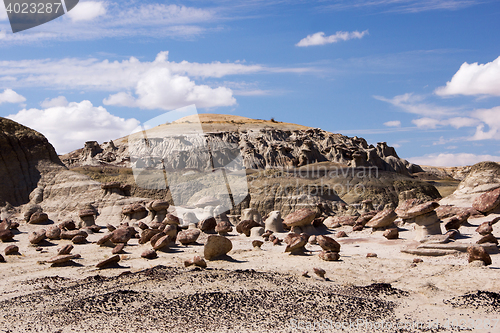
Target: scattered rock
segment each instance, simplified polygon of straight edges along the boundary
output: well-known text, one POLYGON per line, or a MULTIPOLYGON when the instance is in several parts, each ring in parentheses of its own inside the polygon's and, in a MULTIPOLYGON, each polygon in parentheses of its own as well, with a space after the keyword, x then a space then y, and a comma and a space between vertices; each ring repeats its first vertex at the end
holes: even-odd
POLYGON ((81 235, 78 235, 72 238, 72 243, 75 244, 85 244, 87 242, 86 237, 81 235))
POLYGON ((0 239, 2 242, 6 242, 10 241, 14 238, 14 234, 9 228, 8 230, 4 230, 0 231, 0 239))
POLYGON ((232 242, 227 238, 223 236, 217 235, 211 235, 207 237, 207 241, 204 247, 204 255, 205 259, 210 260, 214 259, 220 256, 227 254, 232 248, 232 242))
POLYGON ((477 228, 474 230, 477 232, 481 235, 484 236, 493 232, 493 228, 492 227, 491 222, 484 222, 477 228))
POLYGON ((282 219, 280 211, 271 211, 267 219, 265 221, 265 229, 268 230, 275 232, 284 232, 283 223, 283 219, 282 219))
POLYGON ((110 241, 115 244, 122 243, 126 243, 132 238, 132 234, 129 228, 121 227, 113 231, 112 234, 110 241))
POLYGON ((386 239, 390 239, 390 240, 394 239, 398 239, 399 237, 399 232, 397 228, 391 228, 384 231, 383 235, 386 239))
POLYGON ((483 213, 487 213, 495 209, 500 203, 500 187, 498 188, 484 193, 475 199, 472 206, 475 209, 483 213))
POLYGON ((150 241, 153 236, 161 232, 160 230, 156 229, 145 229, 141 234, 141 236, 138 242, 140 244, 145 244, 150 241))
POLYGON ((316 238, 318 245, 325 251, 338 252, 336 253, 340 252, 340 244, 330 237, 322 235, 320 235, 316 237, 316 238))
POLYGON ((167 248, 169 245, 175 238, 169 235, 165 235, 157 240, 154 245, 153 247, 155 250, 159 250, 165 248, 167 248))
POLYGON ((138 223, 138 227, 142 230, 145 230, 149 228, 148 225, 141 221, 138 223))
POLYGON ((265 231, 263 227, 252 227, 250 231, 250 237, 259 237, 263 235, 265 231))
POLYGON ((34 231, 30 232, 28 238, 30 243, 33 244, 38 244, 44 240, 45 240, 46 236, 46 230, 42 229, 43 230, 34 231))
POLYGON ((318 255, 320 259, 327 261, 337 261, 341 258, 340 257, 339 253, 335 252, 327 251, 321 251, 318 255))
POLYGON ((260 248, 263 244, 263 242, 259 240, 255 240, 253 241, 252 242, 252 246, 255 248, 259 248, 260 250, 260 248))
POLYGON ((316 217, 316 213, 315 211, 308 208, 303 208, 298 210, 287 215, 284 220, 283 223, 289 227, 298 226, 298 227, 303 226, 311 225, 311 223, 314 219, 316 217))
POLYGON ((484 235, 482 238, 477 241, 477 244, 492 243, 499 245, 498 244, 498 239, 492 234, 491 233, 484 235))
POLYGON ((77 258, 80 258, 80 255, 76 254, 74 255, 69 254, 65 255, 60 255, 53 257, 46 262, 48 263, 57 265, 58 264, 62 264, 70 261, 77 258))
POLYGON ((88 237, 88 233, 83 230, 69 230, 71 231, 62 230, 60 236, 61 239, 66 239, 70 240, 77 236, 84 236, 85 238, 88 237))
POLYGON ((211 217, 210 218, 201 220, 202 221, 198 222, 198 227, 201 231, 206 232, 213 232, 215 228, 217 225, 215 218, 211 217))
POLYGON ((76 225, 74 221, 72 220, 67 220, 59 224, 59 228, 62 230, 64 230, 71 231, 76 229, 76 225))
POLYGON ((95 266, 99 268, 104 268, 108 266, 110 266, 119 262, 121 258, 120 257, 119 255, 115 255, 111 257, 100 262, 95 266))
POLYGON ((178 241, 183 245, 187 245, 192 244, 196 242, 201 232, 199 229, 190 229, 186 230, 183 230, 177 234, 177 241, 178 241))
POLYGON ((303 271, 301 275, 301 276, 305 277, 309 277, 308 272, 309 271, 303 271))
POLYGON ((376 214, 370 221, 366 223, 365 227, 378 228, 383 228, 389 226, 393 224, 397 217, 397 216, 393 209, 386 209, 376 214))
POLYGON ((113 235, 113 233, 108 233, 99 239, 96 243, 97 245, 101 246, 106 245, 111 243, 111 241, 110 241, 113 235))
POLYGON ((19 247, 15 245, 11 245, 4 249, 5 256, 6 255, 11 255, 19 253, 19 247))
POLYGON ((157 256, 157 252, 154 250, 151 249, 149 250, 144 251, 141 255, 142 258, 151 259, 155 259, 159 256, 157 256))
POLYGON ((123 253, 123 252, 125 245, 124 243, 119 243, 121 244, 117 244, 114 248, 113 247, 112 254, 119 254, 123 253))
POLYGON ((47 238, 52 240, 56 240, 60 239, 61 231, 61 229, 57 226, 49 226, 51 227, 47 228, 46 234, 47 238))
POLYGON ((368 258, 372 258, 377 257, 379 256, 375 253, 369 253, 365 256, 368 258))
POLYGON ((155 246, 158 241, 165 236, 168 236, 165 233, 161 232, 157 234, 156 234, 150 239, 150 243, 153 248, 155 248, 155 246))
POLYGON ((115 229, 117 228, 112 225, 108 223, 106 226, 106 228, 107 228, 109 232, 114 232, 112 231, 117 230, 115 229))
POLYGON ((258 223, 252 220, 244 220, 242 221, 236 225, 236 231, 241 234, 242 233, 246 235, 248 237, 250 237, 251 229, 255 227, 259 227, 262 226, 258 223))
POLYGON ((315 235, 313 235, 309 237, 308 242, 308 243, 312 245, 316 245, 317 243, 317 239, 315 235))
POLYGON ((318 268, 313 268, 314 273, 320 277, 323 278, 325 278, 326 271, 324 269, 318 268))
POLYGON ((419 258, 415 258, 414 260, 413 258, 413 263, 416 263, 414 264, 418 263, 422 263, 423 261, 423 260, 419 258))
POLYGON ((220 235, 225 235, 231 232, 232 232, 233 228, 230 222, 228 221, 222 221, 216 224, 215 231, 216 232, 220 235))
POLYGON ((205 268, 207 267, 207 265, 204 259, 199 256, 194 256, 194 258, 193 259, 184 261, 185 268, 193 265, 200 267, 205 268))
POLYGON ((64 246, 63 247, 58 249, 58 255, 66 255, 70 254, 74 247, 73 245, 69 244, 68 244, 64 246))
POLYGON ((178 217, 170 213, 168 213, 165 218, 162 222, 163 224, 172 225, 180 225, 180 221, 178 217))
POLYGON ((40 212, 36 212, 31 215, 28 223, 31 224, 39 224, 44 223, 48 221, 48 216, 46 213, 40 212))
POLYGON ((468 259, 469 263, 470 263, 477 260, 483 261, 485 265, 491 265, 492 261, 490 256, 483 247, 479 246, 470 246, 467 250, 468 255, 469 255, 468 259))
POLYGON ((338 238, 343 238, 348 237, 348 236, 345 231, 341 231, 337 232, 337 233, 335 237, 338 238))

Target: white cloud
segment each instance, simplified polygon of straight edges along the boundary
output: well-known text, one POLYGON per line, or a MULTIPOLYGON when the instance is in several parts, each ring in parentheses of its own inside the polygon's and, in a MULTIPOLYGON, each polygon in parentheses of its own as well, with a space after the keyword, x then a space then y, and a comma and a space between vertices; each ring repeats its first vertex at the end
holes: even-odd
POLYGON ((372 10, 376 7, 384 8, 383 11, 388 12, 411 13, 416 13, 434 10, 456 10, 472 6, 484 2, 481 0, 340 0, 332 4, 323 6, 323 9, 337 10, 360 9, 365 9, 372 10))
POLYGON ((3 21, 8 19, 8 17, 5 6, 4 5, 0 3, 0 21, 3 21))
POLYGON ((232 95, 232 90, 224 87, 219 87, 214 89, 206 85, 197 85, 186 76, 174 75, 166 68, 158 70, 152 70, 147 73, 138 82, 135 90, 138 97, 134 98, 131 94, 122 92, 111 96, 103 101, 105 105, 116 105, 132 107, 139 107, 145 109, 159 109, 170 110, 193 104, 198 108, 209 108, 213 107, 234 105, 236 101, 232 95))
POLYGON ((500 156, 488 155, 480 155, 465 153, 458 153, 454 154, 450 153, 442 153, 438 154, 428 154, 423 156, 417 157, 408 158, 407 160, 415 164, 421 165, 436 166, 450 167, 455 166, 460 166, 473 165, 479 162, 484 161, 489 161, 500 162, 500 156))
POLYGON ((87 1, 85 2, 79 2, 77 6, 72 10, 68 12, 68 16, 70 17, 73 22, 83 21, 87 21, 92 20, 98 17, 106 14, 106 10, 105 6, 103 2, 91 1, 87 1))
POLYGON ((52 99, 46 99, 42 102, 40 104, 42 108, 49 108, 53 107, 62 106, 64 107, 68 105, 69 104, 65 96, 60 96, 52 99))
POLYGON ((446 86, 437 88, 435 91, 436 94, 441 96, 456 95, 489 95, 500 96, 500 57, 491 62, 484 64, 472 63, 474 64, 463 63, 460 68, 455 74, 450 81, 446 83, 446 86))
POLYGON ((304 47, 329 44, 338 42, 339 41, 346 41, 352 39, 360 39, 364 36, 368 34, 368 30, 361 32, 357 31, 349 32, 338 31, 335 35, 325 36, 325 32, 319 32, 312 35, 309 35, 298 42, 296 46, 300 47, 304 47))
POLYGON ((375 99, 389 103, 401 109, 406 112, 416 114, 421 116, 430 117, 448 116, 456 114, 460 111, 460 108, 452 107, 438 106, 431 104, 423 103, 424 97, 419 95, 415 95, 412 93, 408 93, 396 96, 390 99, 380 96, 373 96, 375 99))
POLYGON ((44 134, 54 146, 59 154, 63 154, 82 147, 85 141, 94 140, 101 142, 124 136, 132 132, 140 123, 137 119, 126 119, 115 116, 111 114, 103 107, 94 107, 90 101, 85 100, 79 103, 74 102, 70 103, 66 106, 57 106, 44 109, 24 109, 15 114, 6 117, 36 130, 44 134))
POLYGON ((401 121, 397 120, 393 121, 389 121, 384 123, 385 126, 390 127, 401 127, 401 121))
POLYGON ((438 119, 426 117, 416 119, 411 121, 419 128, 425 129, 428 128, 434 129, 441 126, 449 126, 453 127, 457 129, 464 127, 473 127, 477 126, 480 122, 478 119, 474 119, 469 117, 454 117, 447 119, 438 119))
POLYGON ((440 123, 440 121, 436 119, 425 117, 423 118, 421 118, 413 120, 412 119, 412 123, 416 125, 418 128, 425 129, 435 129, 440 123))
POLYGON ((5 103, 21 103, 26 101, 26 98, 21 95, 20 95, 11 89, 5 89, 4 92, 0 93, 0 104, 5 103))
POLYGON ((472 115, 483 123, 476 127, 476 131, 474 135, 470 140, 474 141, 479 140, 500 140, 500 107, 496 107, 491 109, 482 109, 474 111, 472 115), (486 125, 490 129, 485 132, 486 125))

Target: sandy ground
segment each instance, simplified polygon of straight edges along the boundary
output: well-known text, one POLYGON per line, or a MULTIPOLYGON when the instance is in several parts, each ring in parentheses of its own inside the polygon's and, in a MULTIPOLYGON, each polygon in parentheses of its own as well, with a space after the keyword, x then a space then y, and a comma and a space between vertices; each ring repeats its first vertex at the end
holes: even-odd
MULTIPOLYGON (((28 230, 44 227, 21 224, 15 242, 0 244, 0 250, 14 243, 19 246, 21 255, 5 256, 7 263, 0 263, 0 332, 25 332, 121 331, 130 332, 249 331, 312 331, 312 323, 331 319, 330 325, 319 327, 319 331, 413 332, 417 331, 440 332, 468 331, 487 332, 500 332, 500 289, 500 254, 492 254, 493 265, 480 267, 468 264, 466 253, 441 257, 420 257, 423 263, 411 264, 417 256, 401 253, 401 249, 415 243, 411 225, 402 226, 399 240, 387 240, 379 233, 367 228, 360 232, 352 232, 352 227, 342 227, 329 232, 346 231, 350 237, 337 239, 341 246, 341 261, 327 262, 318 259, 319 245, 307 245, 308 252, 301 256, 284 253, 285 245, 275 246, 266 241, 261 250, 252 248, 251 239, 232 232, 228 237, 233 241, 233 249, 224 260, 209 261, 207 270, 184 268, 183 262, 197 254, 203 256, 203 243, 208 235, 202 234, 195 245, 185 247, 178 244, 165 251, 160 251, 158 259, 148 260, 139 257, 143 251, 150 248, 149 244, 139 245, 136 239, 129 241, 118 267, 99 270, 94 264, 111 255, 112 248, 93 245, 106 231, 88 236, 89 244, 75 245, 73 252, 82 255, 71 264, 55 268, 44 262, 57 254, 56 248, 72 242, 66 240, 52 241, 39 252, 27 242, 28 230), (400 325, 400 330, 366 326, 369 321, 380 325, 381 320, 400 325), (349 321, 366 320, 365 326, 335 327, 334 324, 349 321), (326 270, 326 281, 314 275, 314 266, 326 270), (378 254, 378 258, 365 258, 369 252, 378 254), (406 326, 416 322, 423 323, 419 328, 406 326), (310 277, 302 277, 303 271, 309 271, 310 277), (113 295, 113 302, 103 295, 113 295), (90 309, 81 310, 84 305, 90 309)), ((473 243, 480 237, 473 230, 483 221, 476 218, 460 229, 462 236, 456 242, 473 243)), ((494 235, 500 236, 500 223, 494 225, 494 235)))

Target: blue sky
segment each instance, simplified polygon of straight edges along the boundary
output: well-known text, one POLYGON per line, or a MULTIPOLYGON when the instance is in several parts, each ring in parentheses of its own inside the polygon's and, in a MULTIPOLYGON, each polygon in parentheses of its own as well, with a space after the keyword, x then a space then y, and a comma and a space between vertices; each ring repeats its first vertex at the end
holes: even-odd
POLYGON ((448 166, 471 164, 484 160, 500 160, 500 44, 498 40, 500 5, 499 1, 445 0, 259 1, 197 1, 82 1, 68 14, 38 27, 12 34, 4 8, 0 3, 0 116, 8 117, 38 130, 47 136, 61 154, 83 146, 85 140, 105 141, 125 135, 142 122, 179 107, 195 104, 199 112, 222 113, 297 123, 351 136, 362 136, 370 143, 385 141, 394 146, 401 157, 420 164, 448 166))

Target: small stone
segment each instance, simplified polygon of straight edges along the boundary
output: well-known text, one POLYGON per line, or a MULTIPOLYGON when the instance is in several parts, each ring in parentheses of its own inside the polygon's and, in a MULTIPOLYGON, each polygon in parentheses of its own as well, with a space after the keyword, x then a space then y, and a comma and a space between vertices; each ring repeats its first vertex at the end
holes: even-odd
POLYGON ((326 271, 324 269, 318 268, 313 268, 314 273, 320 277, 323 278, 325 278, 326 271))
POLYGON ((399 232, 397 228, 391 228, 384 231, 383 236, 387 239, 391 240, 394 239, 398 239, 399 237, 399 232))
POLYGON ((201 233, 199 229, 187 229, 189 230, 184 230, 178 233, 177 238, 177 239, 182 245, 186 245, 190 244, 195 243, 201 233))
POLYGON ((321 251, 318 255, 320 259, 327 261, 337 261, 341 258, 340 257, 339 253, 335 252, 327 251, 321 251))
POLYGON ((215 231, 216 232, 220 235, 225 235, 233 231, 233 227, 229 221, 222 221, 216 224, 215 231))
POLYGON ((322 235, 320 235, 316 237, 318 244, 324 251, 340 252, 340 244, 330 237, 322 235))
POLYGON ((338 238, 343 238, 348 237, 348 236, 345 231, 341 231, 337 232, 337 233, 335 237, 338 238))
POLYGON ((1 255, 0 256, 0 262, 4 263, 5 261, 4 257, 1 255))
POLYGON ((241 234, 242 233, 246 235, 248 237, 250 237, 251 229, 255 227, 260 227, 260 224, 252 220, 246 220, 242 221, 236 225, 236 231, 241 234))
POLYGON ((63 248, 58 249, 58 255, 66 255, 70 254, 74 247, 73 245, 69 244, 62 247, 63 248))
POLYGON ((28 223, 31 224, 39 224, 47 222, 48 220, 49 219, 47 214, 42 212, 36 212, 32 214, 28 223))
POLYGON ((56 264, 54 265, 61 264, 71 261, 73 259, 79 258, 81 256, 79 255, 73 255, 67 254, 69 255, 60 255, 53 257, 47 261, 47 263, 56 264))
POLYGON ((57 226, 49 226, 51 227, 47 228, 46 234, 47 238, 51 239, 52 240, 56 240, 60 239, 61 231, 61 229, 57 226))
POLYGON ((153 236, 161 232, 160 230, 156 229, 145 229, 142 233, 140 238, 138 242, 140 243, 138 244, 145 244, 150 241, 153 236))
POLYGON ((14 238, 14 234, 9 228, 8 230, 4 230, 0 231, 0 239, 2 242, 6 242, 10 241, 14 238))
POLYGON ((354 226, 353 227, 353 231, 361 231, 365 228, 364 227, 363 225, 356 225, 354 226))
POLYGON ((151 259, 155 259, 159 256, 157 256, 157 252, 154 250, 151 249, 149 250, 144 251, 141 255, 142 258, 151 259))
POLYGON ((303 271, 301 274, 301 276, 305 277, 309 277, 308 272, 309 271, 303 271))
POLYGON ((114 248, 113 247, 112 254, 119 254, 123 253, 123 248, 124 250, 125 244, 123 243, 119 243, 121 244, 117 244, 114 248))
POLYGON ((250 237, 256 238, 262 236, 260 235, 264 234, 264 228, 262 227, 253 227, 250 231, 250 237))
POLYGON ((111 265, 118 263, 120 260, 121 259, 119 255, 115 255, 111 257, 100 262, 95 266, 99 268, 104 268, 111 265))
POLYGON ((212 217, 211 217, 207 219, 204 219, 198 222, 198 227, 201 231, 206 232, 213 232, 215 228, 217 225, 217 221, 212 217))
POLYGON ((194 258, 193 259, 184 261, 185 268, 193 265, 200 267, 205 268, 207 267, 206 261, 199 256, 194 256, 194 258))
POLYGON ((72 238, 72 243, 75 244, 85 244, 87 242, 86 237, 82 236, 83 235, 78 235, 72 238))
POLYGON ((129 228, 123 227, 119 227, 121 228, 118 228, 112 232, 111 242, 115 244, 122 243, 126 243, 132 238, 132 234, 129 228))
POLYGON ((74 230, 76 229, 76 225, 74 221, 72 220, 67 220, 59 224, 59 228, 62 230, 67 230, 69 231, 74 230))
POLYGON ((106 228, 107 228, 109 232, 114 232, 112 231, 116 230, 116 227, 112 226, 114 225, 108 224, 107 223, 106 228))
POLYGON ((142 221, 138 223, 138 227, 142 230, 144 230, 149 229, 148 225, 147 225, 143 222, 142 221))
POLYGON ((312 245, 316 245, 317 244, 317 240, 315 235, 313 235, 309 237, 308 242, 308 243, 312 245))
POLYGON ((155 250, 159 250, 165 248, 167 248, 169 245, 174 239, 173 237, 169 235, 165 235, 157 240, 154 245, 153 247, 155 250))
POLYGON ((180 225, 180 222, 178 217, 174 215, 169 213, 169 215, 168 213, 162 223, 165 224, 176 225, 180 225))
POLYGON ((315 211, 308 208, 303 208, 291 213, 286 216, 283 222, 286 226, 290 227, 297 226, 304 226, 311 225, 311 223, 314 219, 316 217, 316 213, 315 211))
POLYGON ((422 263, 423 261, 423 260, 419 258, 415 258, 414 260, 413 258, 413 263, 417 264, 418 263, 422 263))
POLYGON ((368 258, 375 258, 379 256, 375 253, 369 253, 365 256, 368 258))
POLYGON ((491 222, 485 222, 480 225, 479 226, 475 231, 479 233, 480 235, 484 236, 493 232, 493 228, 492 227, 491 222))
POLYGON ((88 233, 83 230, 72 230, 70 231, 62 230, 60 236, 61 239, 66 239, 70 240, 74 238, 76 236, 81 236, 88 237, 88 233))
POLYGON ((479 246, 471 246, 467 248, 467 252, 469 256, 468 259, 469 263, 470 263, 477 260, 483 261, 485 265, 491 265, 492 261, 490 256, 483 247, 479 246))
POLYGON ((150 242, 151 246, 156 250, 155 246, 158 241, 165 236, 168 236, 165 233, 161 232, 156 234, 152 237, 151 236, 150 242))
POLYGON ((28 238, 30 243, 33 244, 38 244, 44 240, 45 240, 46 236, 46 232, 43 228, 42 230, 34 231, 30 232, 28 238))
POLYGON ((11 245, 4 249, 5 255, 11 255, 19 253, 19 247, 15 245, 11 245))
POLYGON ((281 245, 282 240, 278 238, 276 238, 272 241, 273 243, 273 245, 281 245))
POLYGON ((498 245, 498 240, 494 235, 490 233, 491 234, 487 234, 477 241, 477 244, 489 243, 493 243, 498 245))
POLYGON ((207 239, 206 243, 204 247, 204 255, 205 259, 210 260, 214 259, 223 255, 226 255, 232 248, 232 242, 227 238, 223 236, 217 235, 210 235, 207 239))
POLYGON ((108 233, 99 239, 96 244, 100 246, 106 245, 106 243, 110 242, 110 240, 113 235, 112 233, 108 233))
POLYGON ((41 247, 37 247, 36 246, 35 251, 39 252, 43 251, 43 248, 41 247))
POLYGON ((365 227, 378 228, 383 228, 391 225, 397 219, 397 215, 394 211, 393 209, 386 209, 376 214, 370 221, 366 223, 365 227))
POLYGON ((252 246, 255 248, 259 248, 260 250, 260 248, 263 244, 263 242, 259 240, 255 240, 253 241, 252 242, 252 246))

